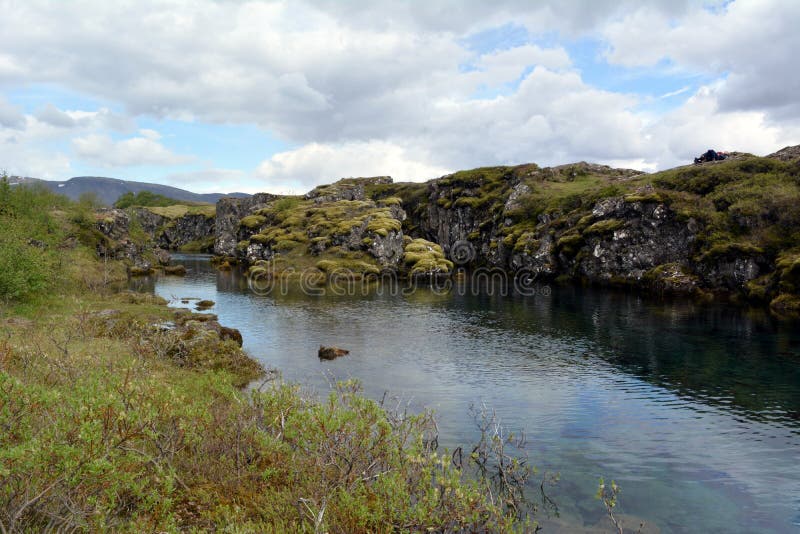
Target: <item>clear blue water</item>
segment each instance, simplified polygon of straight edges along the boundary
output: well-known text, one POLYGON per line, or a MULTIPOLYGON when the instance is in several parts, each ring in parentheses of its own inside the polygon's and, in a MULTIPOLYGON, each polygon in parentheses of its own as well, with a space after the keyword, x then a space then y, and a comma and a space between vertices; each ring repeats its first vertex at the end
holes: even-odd
POLYGON ((255 296, 238 273, 217 273, 203 256, 175 258, 190 269, 187 278, 163 277, 141 282, 166 298, 196 297, 213 300, 221 323, 240 329, 250 354, 285 377, 324 394, 332 380, 354 377, 362 381, 366 394, 380 400, 386 391, 416 408, 435 408, 443 447, 472 444, 477 434, 468 406, 482 402, 495 409, 507 429, 527 432, 529 456, 541 472, 560 472, 560 481, 549 493, 559 506, 559 517, 543 518, 545 532, 593 531, 603 521, 603 509, 594 497, 599 477, 616 480, 622 488, 620 509, 630 528, 643 519, 653 532, 800 532, 800 325, 776 322, 762 314, 721 306, 701 306, 684 302, 667 303, 614 292, 554 287, 548 296, 502 296, 485 291, 474 295, 442 294, 420 289, 409 295, 309 296, 296 292, 283 296, 255 296), (346 347, 352 354, 334 361, 319 361, 316 351, 321 344, 346 347))

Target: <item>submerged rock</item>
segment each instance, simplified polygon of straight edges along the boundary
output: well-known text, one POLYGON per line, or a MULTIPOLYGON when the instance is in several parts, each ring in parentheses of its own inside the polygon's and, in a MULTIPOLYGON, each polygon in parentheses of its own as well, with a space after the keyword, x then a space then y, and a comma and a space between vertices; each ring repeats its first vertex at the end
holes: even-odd
POLYGON ((196 307, 199 310, 206 310, 211 308, 215 306, 215 302, 210 300, 201 300, 197 302, 196 307))
POLYGON ((187 270, 185 266, 181 265, 175 265, 171 266, 164 266, 164 273, 168 275, 183 276, 187 275, 187 270))
POLYGON ((320 346, 318 353, 319 359, 326 360, 332 360, 349 354, 349 350, 347 350, 335 347, 330 347, 320 346))

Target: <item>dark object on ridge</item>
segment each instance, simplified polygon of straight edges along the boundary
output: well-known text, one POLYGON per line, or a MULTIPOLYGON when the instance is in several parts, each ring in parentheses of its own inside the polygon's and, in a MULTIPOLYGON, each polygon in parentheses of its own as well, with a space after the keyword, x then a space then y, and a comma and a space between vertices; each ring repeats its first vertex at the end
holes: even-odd
POLYGON ((332 360, 345 355, 349 354, 349 351, 341 348, 320 346, 318 353, 318 357, 322 360, 332 360))
POLYGON ((727 159, 728 155, 726 152, 718 152, 712 149, 710 149, 698 157, 694 158, 694 164, 700 164, 706 162, 715 161, 719 161, 727 159))

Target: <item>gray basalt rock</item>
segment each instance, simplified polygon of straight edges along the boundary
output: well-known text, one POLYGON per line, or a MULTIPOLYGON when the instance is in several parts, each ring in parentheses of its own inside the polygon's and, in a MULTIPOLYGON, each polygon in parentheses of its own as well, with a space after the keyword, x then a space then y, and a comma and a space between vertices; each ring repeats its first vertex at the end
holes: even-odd
POLYGON ((216 225, 215 230, 216 238, 214 248, 214 253, 223 256, 234 256, 237 251, 237 244, 256 232, 240 227, 241 219, 259 209, 263 208, 270 202, 281 197, 266 193, 259 193, 247 198, 223 198, 218 201, 216 207, 216 225))
POLYGON ((622 197, 600 201, 591 212, 598 219, 584 234, 585 243, 572 260, 564 263, 573 263, 575 272, 591 281, 604 282, 639 282, 648 271, 660 265, 669 263, 688 264, 696 236, 687 221, 679 220, 674 212, 664 204, 657 202, 626 202, 622 197), (600 228, 598 232, 592 233, 591 228, 600 228))
POLYGON ((200 241, 207 241, 216 236, 216 219, 202 214, 187 214, 173 220, 166 224, 157 239, 159 245, 164 248, 176 250, 190 243, 200 241))

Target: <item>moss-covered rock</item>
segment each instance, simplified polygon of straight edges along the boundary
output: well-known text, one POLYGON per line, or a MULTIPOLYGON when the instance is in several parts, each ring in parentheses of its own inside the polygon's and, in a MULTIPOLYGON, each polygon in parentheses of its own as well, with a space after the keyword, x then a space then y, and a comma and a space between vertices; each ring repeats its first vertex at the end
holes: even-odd
POLYGON ((415 239, 406 245, 403 260, 405 271, 413 277, 426 277, 444 275, 451 273, 454 266, 453 262, 446 260, 442 247, 432 242, 422 239, 415 239))
POLYGON ((264 216, 260 215, 248 215, 250 216, 243 217, 240 221, 240 226, 250 229, 255 229, 260 227, 265 224, 267 220, 264 216))
POLYGON ((163 268, 164 274, 168 275, 181 276, 185 276, 187 273, 187 268, 183 265, 168 265, 163 268))

